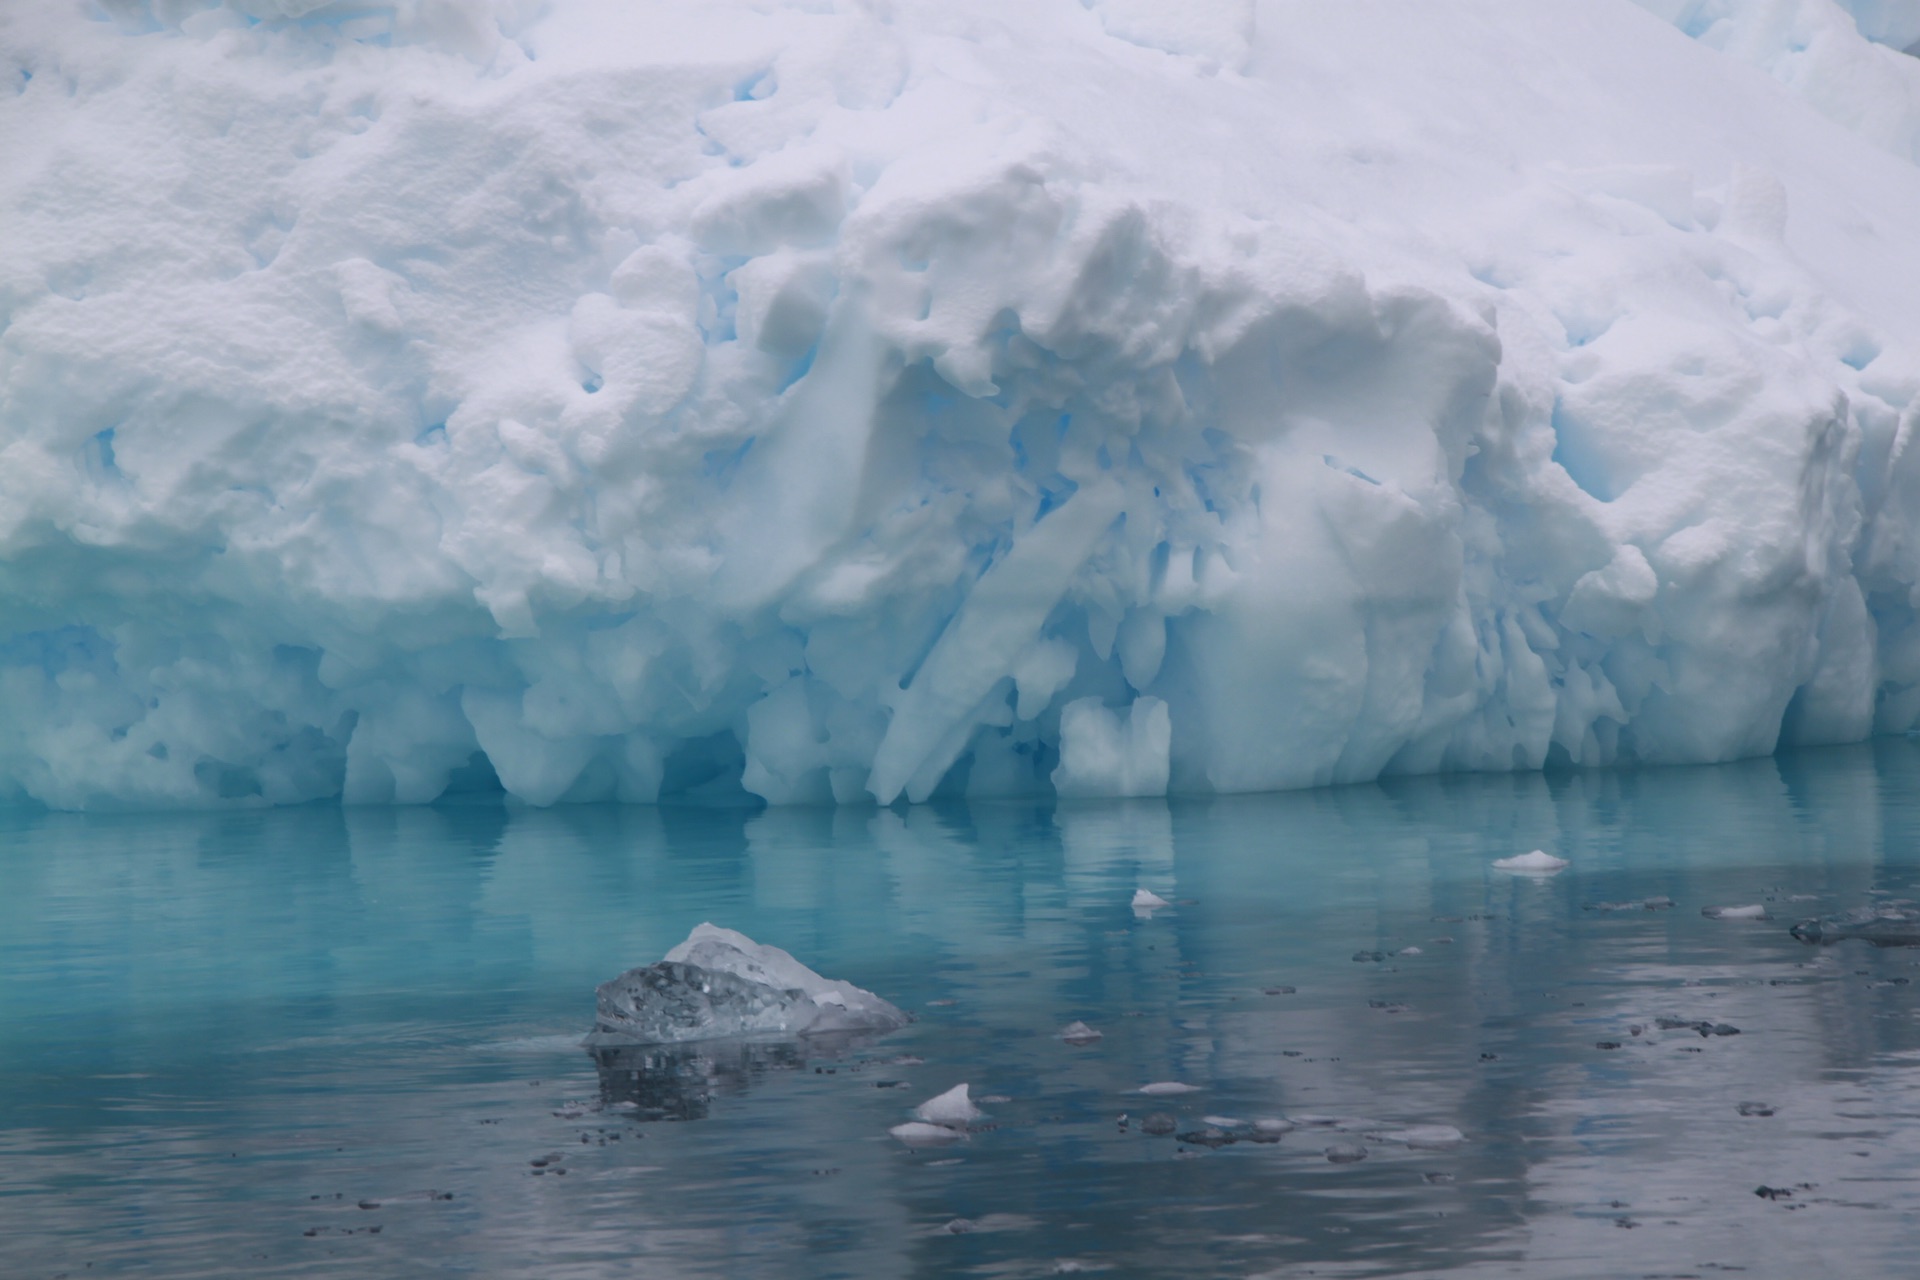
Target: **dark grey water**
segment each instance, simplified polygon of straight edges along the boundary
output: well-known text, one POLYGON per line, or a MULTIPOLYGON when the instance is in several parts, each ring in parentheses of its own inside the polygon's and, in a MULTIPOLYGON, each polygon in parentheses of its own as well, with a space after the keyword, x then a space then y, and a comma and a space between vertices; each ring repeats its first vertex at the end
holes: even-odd
POLYGON ((121 817, 0 813, 0 1276, 1024 1276, 1086 1270, 1121 1276, 1558 1276, 1896 1274, 1920 1239, 1920 951, 1800 945, 1786 931, 1796 918, 1920 892, 1920 747, 1903 740, 1724 767, 1560 778, 1479 776, 1196 803, 875 811, 386 810, 121 817), (591 1020, 594 983, 659 955, 702 919, 738 928, 916 1011, 917 1025, 835 1056, 713 1054, 604 1078, 575 1041, 591 1020), (886 1135, 921 1100, 965 1080, 992 1124, 947 1150, 911 1151, 886 1135), (1140 1130, 1150 1111, 1193 1133, 1206 1118, 1342 1117, 1268 1142, 1208 1148, 1140 1130), (1539 846, 1573 862, 1549 879, 1507 876, 1488 863, 1539 846), (1375 1135, 1409 1124, 1453 1125, 1466 1139, 1451 1150, 1414 1149, 1375 1135), (1710 920, 1701 908, 1758 902, 1772 921, 1710 920), (1127 908, 1139 886, 1178 902, 1147 920, 1127 908), (1105 1032, 1089 1047, 1056 1038, 1076 1018, 1105 1032), (1152 1099, 1129 1092, 1157 1080, 1201 1091, 1152 1099), (1671 910, 1591 910, 1662 894, 1671 910), (1323 1151, 1358 1142, 1368 1158, 1336 1165, 1323 1151), (1739 1028, 1712 1036, 1657 1019, 1739 1028))

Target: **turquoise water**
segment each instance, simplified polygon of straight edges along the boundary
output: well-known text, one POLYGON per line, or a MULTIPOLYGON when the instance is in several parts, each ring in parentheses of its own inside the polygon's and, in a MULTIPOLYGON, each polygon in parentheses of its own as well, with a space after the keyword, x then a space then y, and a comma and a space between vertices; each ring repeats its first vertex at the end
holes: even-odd
POLYGON ((1786 933, 1794 919, 1920 890, 1920 747, 1902 740, 1714 768, 1564 777, 1462 777, 1206 802, 848 811, 321 809, 213 815, 0 814, 0 1276, 1026 1276, 1090 1270, 1117 1276, 1565 1276, 1868 1273, 1905 1264, 1920 1206, 1920 951, 1804 947, 1786 933), (591 1023, 595 983, 664 952, 703 919, 737 928, 916 1011, 918 1023, 879 1041, 804 1057, 714 1052, 641 1079, 600 1072, 575 1041, 591 1023), (917 1102, 965 1080, 992 1122, 957 1147, 914 1152, 887 1136, 917 1102), (1149 1111, 1198 1131, 1205 1116, 1345 1119, 1215 1149, 1140 1130, 1149 1111), (1492 872, 1489 861, 1540 846, 1573 861, 1548 880, 1492 872), (1435 1151, 1367 1137, 1406 1124, 1455 1125, 1465 1142, 1435 1151), (1706 920, 1702 906, 1765 902, 1769 922, 1706 920), (1128 909, 1138 886, 1177 901, 1147 920, 1128 909), (1657 1027, 1659 1017, 1739 1027, 1738 1036, 1657 1027), (1056 1038, 1076 1018, 1105 1032, 1085 1048, 1056 1038), (1331 1164, 1322 1152, 1338 1140, 1362 1143, 1365 1161, 1331 1164), (1201 1088, 1151 1099, 1128 1091, 1157 1080, 1201 1088), (1590 910, 1661 894, 1671 910, 1590 910))

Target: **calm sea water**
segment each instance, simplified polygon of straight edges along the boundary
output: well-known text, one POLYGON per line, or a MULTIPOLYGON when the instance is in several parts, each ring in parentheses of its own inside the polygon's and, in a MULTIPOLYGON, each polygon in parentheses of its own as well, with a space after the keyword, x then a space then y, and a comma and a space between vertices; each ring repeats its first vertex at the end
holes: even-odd
POLYGON ((1920 951, 1800 945, 1786 932, 1794 919, 1920 891, 1920 746, 1901 740, 1722 767, 1566 777, 1464 777, 1204 802, 869 811, 511 810, 496 807, 148 816, 0 814, 0 1276, 1020 1277, 1083 1271, 1122 1276, 1706 1276, 1900 1273, 1920 1239, 1920 951), (580 1047, 598 981, 659 956, 703 919, 737 928, 916 1011, 917 1024, 874 1043, 799 1055, 714 1051, 634 1076, 602 1072, 580 1047), (919 1101, 965 1081, 991 1124, 946 1150, 911 1151, 887 1135, 919 1101), (1150 1111, 1195 1132, 1210 1117, 1301 1121, 1281 1142, 1208 1147, 1140 1129, 1150 1111), (1548 880, 1501 874, 1489 861, 1540 846, 1573 862, 1548 880), (1466 1141, 1437 1151, 1367 1136, 1410 1124, 1455 1125, 1466 1141), (1701 907, 1756 902, 1772 921, 1708 920, 1701 907), (1140 886, 1178 903, 1143 920, 1127 904, 1140 886), (1105 1034, 1078 1048, 1056 1034, 1077 1018, 1105 1034), (1738 1027, 1738 1035, 1659 1028, 1658 1018, 1738 1027), (1178 1097, 1129 1092, 1157 1080, 1199 1086, 1178 1097), (1325 1148, 1359 1141, 1367 1159, 1332 1164, 1325 1148), (1663 894, 1667 910, 1591 909, 1663 894))

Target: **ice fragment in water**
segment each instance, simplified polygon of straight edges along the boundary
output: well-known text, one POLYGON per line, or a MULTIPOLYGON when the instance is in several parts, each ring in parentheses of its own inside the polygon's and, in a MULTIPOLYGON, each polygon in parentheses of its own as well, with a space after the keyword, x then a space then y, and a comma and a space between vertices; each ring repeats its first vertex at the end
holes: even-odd
POLYGON ((1087 1045, 1103 1039, 1103 1033, 1092 1028, 1082 1021, 1073 1021, 1060 1031, 1060 1038, 1067 1043, 1077 1045, 1087 1045))
POLYGON ((659 1044, 741 1036, 807 1036, 836 1032, 893 1030, 906 1024, 909 1018, 891 1003, 850 983, 826 979, 777 947, 759 944, 739 932, 703 923, 658 963, 629 970, 597 987, 596 1037, 612 1040, 659 1044))
POLYGON ((1238 1140, 1234 1135, 1216 1127, 1209 1126, 1203 1129, 1178 1135, 1178 1140, 1189 1145, 1216 1148, 1232 1144, 1238 1140))
POLYGON ((1358 1162, 1367 1159, 1367 1149, 1358 1142, 1335 1142, 1324 1149, 1324 1156, 1330 1162, 1338 1164, 1358 1162))
POLYGON ((1292 1131, 1296 1126, 1292 1121, 1282 1118, 1263 1118, 1255 1121, 1254 1126, 1257 1132, 1279 1135, 1292 1131))
POLYGON ((1713 906, 1702 908, 1701 913, 1704 917, 1723 920, 1765 920, 1769 918, 1763 904, 1753 904, 1726 906, 1713 906))
POLYGON ((1558 872, 1569 865, 1568 861, 1537 849, 1527 853, 1494 861, 1492 865, 1494 869, 1525 874, 1550 874, 1558 872))
POLYGON ((1173 1133, 1178 1124, 1175 1117, 1170 1114, 1162 1112, 1148 1114, 1141 1122, 1140 1127, 1143 1132, 1154 1135, 1165 1135, 1173 1133))
POLYGON ((922 1103, 914 1112, 920 1120, 933 1124, 949 1126, 963 1126, 984 1114, 972 1102, 969 1095, 969 1084, 962 1083, 922 1103))
POLYGON ((1455 1127, 1447 1125, 1430 1124, 1409 1126, 1401 1129, 1387 1131, 1374 1135, 1382 1140, 1401 1144, 1416 1149, 1443 1149, 1459 1145, 1465 1140, 1463 1133, 1455 1127))
POLYGON ((921 1122, 909 1122, 892 1127, 888 1134, 910 1147, 934 1147, 947 1145, 967 1138, 965 1131, 941 1125, 921 1122))
POLYGON ((1803 921, 1792 928, 1791 935, 1804 942, 1814 944, 1829 944, 1849 939, 1861 939, 1877 947, 1896 946, 1920 946, 1920 910, 1888 906, 1878 907, 1869 906, 1853 909, 1836 915, 1803 921))
POLYGON ((1145 916, 1158 909, 1166 908, 1172 905, 1169 901, 1146 889, 1137 889, 1131 900, 1131 906, 1135 913, 1145 916))
POLYGON ((1200 1087, 1177 1082, 1154 1082, 1140 1087, 1136 1092, 1144 1095, 1155 1096, 1177 1095, 1200 1091, 1200 1087))

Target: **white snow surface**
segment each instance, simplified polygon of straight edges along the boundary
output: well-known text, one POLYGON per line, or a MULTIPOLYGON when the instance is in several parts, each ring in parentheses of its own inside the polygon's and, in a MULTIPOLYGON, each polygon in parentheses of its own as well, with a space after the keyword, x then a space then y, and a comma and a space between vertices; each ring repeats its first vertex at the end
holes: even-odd
POLYGON ((794 0, 229 0, 46 0, 0 10, 0 796, 62 807, 425 801, 497 783, 519 801, 889 802, 943 794, 1100 796, 1301 787, 1400 772, 1718 760, 1914 727, 1920 711, 1920 173, 1920 61, 1897 51, 1920 12, 1893 0, 1466 0, 1452 5, 1292 0, 794 0))

